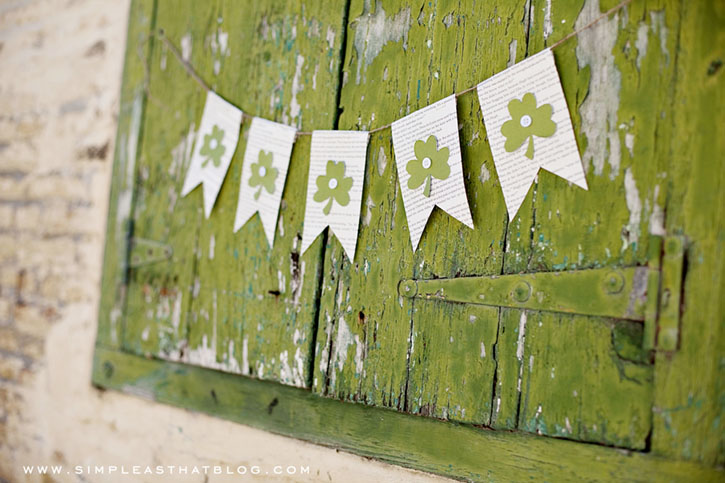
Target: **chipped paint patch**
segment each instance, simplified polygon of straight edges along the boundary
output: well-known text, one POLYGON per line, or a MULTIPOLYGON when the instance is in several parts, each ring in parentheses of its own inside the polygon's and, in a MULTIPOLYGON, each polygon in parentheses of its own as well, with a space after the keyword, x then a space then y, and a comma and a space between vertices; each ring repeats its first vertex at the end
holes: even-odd
POLYGON ((543 31, 544 41, 553 33, 553 25, 551 17, 552 7, 552 0, 546 0, 546 5, 544 8, 544 14, 543 31))
POLYGON ((214 75, 218 76, 220 72, 222 59, 230 55, 230 52, 228 46, 228 33, 223 31, 220 27, 216 32, 210 35, 209 44, 211 48, 213 61, 213 69, 214 75))
MULTIPOLYGON (((590 67, 590 81, 587 95, 579 110, 582 121, 581 131, 586 135, 587 143, 583 158, 584 163, 593 165, 595 175, 602 175, 606 159, 611 166, 610 179, 614 179, 618 176, 621 160, 621 150, 617 119, 620 100, 621 80, 621 73, 614 63, 613 51, 618 35, 619 13, 615 13, 608 19, 602 19, 595 28, 589 29, 579 34, 576 53, 579 70, 590 67)), ((576 29, 582 28, 600 14, 599 0, 587 0, 575 24, 576 29)))
POLYGON ((655 184, 653 199, 653 210, 649 220, 649 232, 653 235, 662 236, 666 235, 664 224, 664 211, 662 207, 658 202, 660 186, 655 184))
POLYGON ((369 226, 372 218, 372 211, 376 206, 370 194, 368 196, 365 202, 365 209, 366 207, 365 214, 363 220, 363 226, 369 226))
POLYGON ((298 126, 298 129, 301 125, 301 119, 300 114, 301 110, 301 106, 297 98, 299 92, 303 90, 304 86, 301 82, 302 70, 305 60, 304 56, 297 54, 295 72, 292 82, 291 91, 291 98, 289 104, 289 114, 283 114, 282 119, 285 124, 298 126))
POLYGON ((482 184, 488 181, 491 177, 490 173, 485 163, 483 163, 481 167, 479 178, 482 184))
POLYGON ((378 156, 376 157, 376 161, 377 171, 380 176, 383 176, 387 165, 387 158, 384 148, 380 147, 378 152, 378 156))
POLYGON ((357 62, 356 83, 365 82, 364 72, 378 55, 387 43, 403 41, 403 49, 407 48, 407 35, 412 23, 410 7, 402 9, 392 17, 388 17, 381 2, 377 2, 374 13, 370 12, 370 2, 365 2, 363 13, 351 23, 355 33, 353 45, 357 55, 357 62))
POLYGON ((329 361, 329 353, 331 336, 333 328, 332 320, 327 310, 325 310, 325 334, 326 336, 321 354, 320 355, 319 369, 321 373, 326 374, 329 361))
POLYGON ((665 11, 652 11, 650 14, 651 25, 654 32, 658 33, 660 44, 660 49, 665 58, 665 62, 669 65, 670 58, 669 51, 667 48, 667 43, 668 29, 666 25, 665 15, 665 11))
POLYGON ((248 336, 245 336, 243 340, 242 355, 242 362, 241 373, 244 375, 249 375, 250 371, 249 370, 250 367, 248 357, 248 336))
POLYGON ((300 300, 303 284, 305 274, 306 262, 302 261, 300 264, 299 273, 296 273, 294 267, 294 263, 292 269, 292 274, 290 282, 290 289, 292 293, 292 304, 295 308, 299 307, 300 300))
POLYGON ((210 235, 209 244, 209 249, 208 256, 209 260, 213 260, 215 255, 215 237, 213 233, 210 235))
POLYGON ((524 369, 523 360, 524 352, 525 336, 525 332, 527 320, 527 312, 523 310, 520 317, 518 329, 517 347, 516 354, 517 359, 519 362, 519 373, 518 377, 517 388, 518 392, 521 392, 521 387, 523 376, 523 367, 524 369))
POLYGON ((334 46, 335 38, 336 34, 332 27, 330 26, 329 25, 326 34, 326 39, 328 43, 328 48, 333 50, 334 46))
POLYGON ((303 369, 304 365, 302 359, 300 350, 298 347, 294 357, 294 366, 290 366, 288 353, 287 349, 280 354, 280 378, 283 383, 296 386, 297 387, 304 387, 303 369))
POLYGON ((509 42, 509 58, 507 62, 507 67, 511 67, 512 66, 516 63, 517 43, 517 39, 514 39, 509 42))
POLYGON ((180 41, 182 54, 183 61, 189 62, 191 58, 192 48, 192 41, 191 34, 187 33, 182 37, 180 41))
POLYGON ((175 299, 173 308, 171 312, 171 322, 175 332, 178 334, 178 330, 180 326, 182 301, 183 296, 181 292, 179 291, 175 299))
POLYGON ((639 237, 640 224, 642 213, 642 203, 631 168, 626 168, 624 182, 626 204, 630 213, 629 220, 625 229, 622 233, 622 238, 623 244, 621 250, 624 251, 632 244, 636 244, 639 237))
POLYGON ((642 60, 646 55, 647 50, 648 46, 648 37, 649 29, 648 25, 644 22, 640 22, 637 32, 637 37, 635 41, 635 46, 637 50, 636 64, 638 71, 641 67, 642 60))
POLYGON ((183 359, 184 362, 189 364, 217 370, 239 374, 243 373, 239 364, 234 355, 235 349, 233 340, 229 340, 226 351, 223 355, 221 360, 217 359, 216 341, 214 336, 210 346, 206 333, 202 337, 202 343, 197 348, 187 350, 183 359))

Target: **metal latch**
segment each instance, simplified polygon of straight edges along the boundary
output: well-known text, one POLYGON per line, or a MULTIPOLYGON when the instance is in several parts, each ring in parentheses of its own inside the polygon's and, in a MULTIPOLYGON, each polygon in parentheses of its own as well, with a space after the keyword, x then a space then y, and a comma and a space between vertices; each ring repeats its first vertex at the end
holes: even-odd
POLYGON ((137 238, 133 238, 130 240, 129 263, 129 267, 134 268, 145 265, 170 259, 173 254, 173 250, 171 246, 152 240, 137 238))
POLYGON ((401 280, 398 287, 399 293, 402 297, 453 302, 607 317, 644 322, 643 348, 667 351, 676 350, 678 344, 681 288, 683 265, 684 244, 682 237, 668 236, 664 240, 660 237, 653 237, 647 266, 593 269, 494 276, 466 277, 443 279, 415 280, 411 279, 401 280))

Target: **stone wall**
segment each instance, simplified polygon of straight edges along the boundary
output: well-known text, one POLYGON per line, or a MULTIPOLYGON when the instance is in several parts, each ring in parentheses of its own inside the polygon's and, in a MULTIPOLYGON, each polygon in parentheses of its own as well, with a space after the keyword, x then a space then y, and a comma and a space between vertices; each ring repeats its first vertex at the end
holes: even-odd
MULTIPOLYGON (((24 475, 22 465, 65 464, 64 473, 51 478, 58 481, 109 481, 107 477, 73 475, 74 465, 261 465, 301 465, 310 467, 310 476, 288 476, 278 480, 372 481, 429 480, 429 476, 200 415, 112 392, 102 392, 90 386, 90 371, 95 332, 103 242, 123 54, 128 1, 72 0, 0 0, 0 481, 48 481, 43 477, 24 475)), ((145 481, 177 481, 177 477, 152 477, 145 481)), ((185 481, 208 481, 202 474, 181 479, 185 481)))

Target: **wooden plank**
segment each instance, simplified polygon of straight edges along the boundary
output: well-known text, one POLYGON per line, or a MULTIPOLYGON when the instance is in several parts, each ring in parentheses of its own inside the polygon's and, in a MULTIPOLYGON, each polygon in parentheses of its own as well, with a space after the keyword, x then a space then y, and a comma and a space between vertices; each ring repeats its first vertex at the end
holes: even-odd
MULTIPOLYGON (((269 247, 257 215, 236 233, 232 232, 236 210, 242 165, 249 123, 246 123, 226 180, 210 218, 201 224, 194 286, 198 288, 191 301, 187 362, 305 387, 310 386, 323 243, 319 240, 303 255, 300 250, 309 158, 309 136, 300 138, 295 145, 282 200, 274 247, 269 247)), ((344 1, 303 4, 292 0, 284 2, 257 2, 240 9, 235 1, 218 2, 209 29, 195 46, 214 62, 203 74, 220 94, 250 114, 293 125, 304 130, 333 128, 336 121, 336 107, 345 5, 344 1)))
POLYGON ((528 315, 525 327, 525 346, 522 359, 521 395, 518 424, 519 429, 533 433, 636 449, 645 450, 651 426, 653 394, 653 369, 648 360, 640 361, 626 359, 627 352, 635 352, 642 343, 641 325, 623 321, 619 322, 640 329, 638 334, 634 330, 631 339, 620 338, 620 354, 614 347, 613 333, 615 324, 607 320, 561 314, 555 317, 548 313, 534 312, 528 315))
POLYGON ((144 0, 134 0, 130 7, 120 104, 112 173, 101 285, 102 289, 99 310, 97 342, 108 347, 118 347, 121 343, 127 284, 127 273, 128 237, 131 226, 132 205, 138 152, 143 124, 143 114, 146 101, 145 89, 147 61, 153 40, 149 40, 149 33, 154 29, 154 1, 144 0))
POLYGON ((662 138, 672 142, 661 142, 660 151, 670 162, 669 178, 671 186, 665 209, 667 233, 682 234, 688 241, 685 257, 686 269, 683 279, 679 345, 674 353, 658 353, 655 365, 656 382, 652 452, 672 458, 693 460, 712 465, 725 465, 725 365, 722 358, 725 353, 725 309, 723 293, 725 266, 725 250, 723 234, 725 230, 725 167, 723 157, 725 142, 722 131, 725 120, 725 75, 721 64, 725 57, 725 13, 721 2, 682 2, 681 22, 682 26, 677 45, 677 82, 672 95, 673 110, 671 115, 672 129, 662 138))
POLYGON ((198 367, 149 359, 99 348, 94 356, 93 382, 100 386, 214 415, 269 431, 341 449, 365 456, 373 456, 384 461, 456 478, 478 481, 523 481, 531 479, 548 481, 722 481, 723 472, 706 466, 601 446, 538 437, 520 433, 490 431, 467 425, 448 423, 368 406, 337 401, 317 396, 309 391, 198 367))
MULTIPOLYGON (((397 288, 400 279, 500 274, 503 257, 505 210, 496 182, 492 178, 493 167, 476 96, 473 92, 457 100, 466 187, 476 228, 471 230, 439 210, 434 210, 418 251, 413 253, 396 173, 389 129, 373 135, 369 147, 358 250, 352 263, 343 259, 335 241, 327 252, 319 320, 315 391, 328 396, 443 418, 487 424, 489 420, 494 362, 491 356, 498 322, 498 308, 463 308, 399 298, 397 288)), ((485 3, 436 2, 413 5, 408 1, 372 2, 353 1, 350 8, 350 24, 344 68, 340 129, 361 129, 383 125, 506 68, 511 49, 523 56, 526 31, 520 20, 525 1, 496 5, 485 3)))
MULTIPOLYGON (((203 216, 200 189, 183 198, 180 194, 191 155, 196 127, 199 122, 206 95, 205 91, 188 77, 183 68, 164 48, 158 46, 151 53, 149 71, 149 101, 146 108, 141 155, 137 168, 132 236, 169 245, 174 253, 171 259, 131 269, 130 275, 123 342, 124 350, 176 360, 183 359, 187 347, 188 309, 193 289, 199 227, 203 216)), ((160 2, 157 7, 155 28, 164 28, 165 35, 172 39, 181 39, 180 44, 191 62, 203 73, 211 70, 212 59, 194 43, 205 37, 209 22, 214 14, 205 3, 160 2)))
MULTIPOLYGON (((658 153, 658 138, 670 122, 671 90, 675 75, 672 53, 676 50, 679 8, 676 2, 636 2, 556 49, 556 60, 586 170, 589 191, 582 190, 543 170, 520 210, 509 226, 504 271, 508 273, 549 271, 647 264, 650 239, 663 233, 664 202, 668 188, 667 157, 658 153)), ((497 375, 501 390, 516 392, 499 394, 505 410, 494 427, 509 428, 514 420, 520 429, 542 434, 642 449, 647 447, 654 387, 650 360, 640 358, 635 362, 621 357, 614 342, 615 325, 605 320, 545 313, 529 313, 522 345, 503 344, 501 358, 511 379, 519 368, 517 383, 502 380, 504 374, 497 375), (518 414, 513 403, 519 401, 518 414)), ((528 53, 536 53, 617 3, 589 0, 549 6, 544 2, 532 2, 528 53)), ((517 332, 521 321, 511 316, 507 333, 517 332)))

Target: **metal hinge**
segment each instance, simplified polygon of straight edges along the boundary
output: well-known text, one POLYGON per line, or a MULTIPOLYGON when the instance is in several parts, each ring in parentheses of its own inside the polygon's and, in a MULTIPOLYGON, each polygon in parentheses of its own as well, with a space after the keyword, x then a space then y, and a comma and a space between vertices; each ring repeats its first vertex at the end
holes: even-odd
POLYGON ((445 301, 455 303, 474 304, 617 318, 644 322, 643 348, 672 352, 678 348, 681 287, 683 276, 684 243, 682 237, 670 236, 665 238, 652 237, 648 266, 590 269, 582 270, 442 279, 419 280, 409 279, 400 281, 398 289, 402 297, 445 301))
POLYGON ((129 267, 134 268, 145 265, 170 259, 173 254, 173 250, 171 246, 152 240, 137 238, 130 239, 129 258, 129 267))

